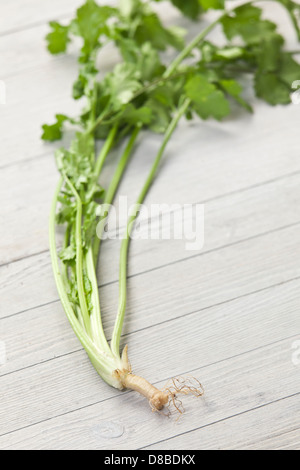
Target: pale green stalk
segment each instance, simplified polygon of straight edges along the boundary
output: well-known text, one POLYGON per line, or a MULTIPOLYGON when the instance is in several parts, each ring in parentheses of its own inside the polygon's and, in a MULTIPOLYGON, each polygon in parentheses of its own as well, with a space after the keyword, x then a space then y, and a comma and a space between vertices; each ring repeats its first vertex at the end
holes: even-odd
POLYGON ((95 341, 100 347, 104 351, 110 353, 110 349, 104 333, 101 315, 99 295, 98 285, 95 268, 93 252, 92 246, 90 246, 85 257, 85 264, 87 275, 91 283, 92 287, 91 301, 92 303, 92 312, 90 312, 90 317, 91 329, 93 333, 93 337, 95 341))
POLYGON ((76 335, 87 352, 93 364, 104 380, 114 387, 120 388, 118 381, 112 377, 112 373, 118 365, 112 355, 103 351, 94 344, 89 337, 86 332, 80 324, 78 320, 71 304, 60 268, 57 253, 55 232, 56 226, 56 212, 58 197, 63 185, 64 179, 65 178, 61 177, 57 186, 54 196, 51 209, 49 223, 49 230, 50 252, 54 276, 61 302, 68 319, 76 335))
POLYGON ((95 165, 95 171, 94 169, 95 178, 98 180, 104 164, 109 153, 114 143, 118 128, 118 125, 115 125, 111 130, 103 146, 102 147, 99 155, 95 165))
MULTIPOLYGON (((119 302, 117 318, 115 324, 111 342, 111 350, 116 357, 119 357, 120 339, 122 332, 126 308, 127 298, 127 270, 128 252, 131 234, 133 229, 134 223, 138 214, 137 212, 129 217, 125 237, 123 240, 121 248, 120 270, 119 279, 119 302)), ((186 99, 172 120, 167 130, 162 144, 148 176, 145 184, 137 200, 136 205, 138 207, 143 203, 148 192, 157 173, 158 169, 160 163, 166 147, 178 124, 181 118, 186 112, 190 104, 190 100, 186 99)))
POLYGON ((74 186, 65 173, 64 176, 66 182, 70 188, 76 200, 76 229, 75 233, 76 245, 76 278, 78 289, 78 294, 80 306, 84 324, 86 331, 91 338, 93 337, 91 328, 90 321, 89 313, 87 305, 84 285, 83 270, 83 260, 82 237, 82 202, 79 195, 74 186))
MULTIPOLYGON (((104 207, 111 205, 113 201, 121 180, 127 167, 127 165, 131 156, 134 145, 141 129, 141 126, 137 126, 134 130, 116 169, 108 189, 106 193, 105 198, 103 202, 104 207)), ((94 241, 93 252, 94 250, 94 261, 96 267, 97 265, 101 241, 102 234, 104 229, 104 224, 102 220, 102 227, 100 233, 98 233, 94 241)))

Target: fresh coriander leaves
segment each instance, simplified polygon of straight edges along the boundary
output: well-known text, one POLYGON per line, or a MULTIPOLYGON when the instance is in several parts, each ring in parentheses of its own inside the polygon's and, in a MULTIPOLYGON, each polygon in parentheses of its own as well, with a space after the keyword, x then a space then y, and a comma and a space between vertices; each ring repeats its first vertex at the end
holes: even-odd
POLYGON ((295 3, 294 1, 290 0, 278 0, 287 10, 295 29, 298 36, 299 42, 300 40, 300 7, 299 3, 295 3))
POLYGON ((42 138, 43 140, 50 141, 60 140, 62 137, 62 130, 64 122, 68 120, 67 116, 60 114, 58 114, 54 117, 56 117, 56 123, 52 125, 48 125, 46 124, 42 126, 43 131, 42 138))
POLYGON ((201 7, 200 2, 197 0, 188 0, 190 1, 182 0, 171 0, 173 5, 177 7, 184 15, 194 20, 196 20, 199 16, 202 11, 203 11, 201 7))
POLYGON ((187 95, 192 101, 194 110, 202 119, 206 119, 210 117, 220 120, 230 113, 230 108, 228 100, 225 97, 224 93, 213 84, 205 77, 201 75, 195 75, 186 83, 185 90, 187 95))
POLYGON ((58 54, 66 52, 68 43, 70 42, 69 33, 69 27, 61 25, 54 21, 49 24, 52 29, 52 33, 51 31, 46 37, 46 41, 48 42, 48 49, 50 53, 54 54, 58 54))
POLYGON ((246 44, 257 44, 276 29, 276 25, 268 20, 262 20, 262 11, 261 9, 250 4, 245 4, 235 9, 233 13, 226 15, 221 21, 225 35, 230 41, 238 35, 242 38, 246 44))
POLYGON ((77 10, 77 15, 75 19, 71 24, 71 31, 76 35, 81 37, 84 43, 82 48, 80 62, 87 62, 90 58, 94 56, 96 51, 102 44, 98 41, 102 35, 108 37, 110 36, 110 30, 108 20, 112 19, 118 16, 118 12, 116 9, 106 6, 100 6, 93 0, 88 0, 82 7, 77 10))
MULTIPOLYGON (((170 0, 184 15, 194 20, 210 9, 221 10, 220 18, 204 29, 199 24, 199 34, 186 46, 181 29, 167 27, 153 10, 151 0, 120 0, 119 8, 100 6, 93 0, 86 0, 68 26, 53 22, 47 38, 49 51, 54 54, 63 53, 74 35, 82 39, 78 77, 73 86, 73 99, 84 99, 85 107, 76 121, 58 113, 55 124, 43 126, 43 139, 53 141, 62 137, 64 123, 68 121, 77 128, 70 149, 60 148, 55 154, 60 177, 55 193, 50 216, 50 249, 56 284, 68 319, 96 369, 106 382, 118 389, 127 388, 137 389, 126 378, 131 371, 126 352, 120 355, 120 341, 126 306, 128 248, 133 220, 129 219, 127 232, 121 246, 119 309, 109 346, 102 326, 96 271, 101 236, 105 221, 106 204, 111 204, 126 169, 142 127, 164 134, 162 143, 137 202, 142 204, 156 175, 165 149, 181 118, 191 119, 195 113, 203 120, 211 118, 221 120, 229 115, 232 100, 251 112, 251 106, 243 99, 243 88, 239 82, 240 75, 246 73, 252 77, 257 96, 273 105, 289 103, 292 81, 300 79, 300 67, 291 54, 285 50, 284 38, 279 34, 275 24, 263 18, 262 10, 249 1, 230 11, 225 9, 224 0, 170 0), (103 167, 113 147, 117 147, 128 136, 128 140, 107 190, 103 190, 99 183, 103 167), (120 61, 106 76, 99 78, 98 50, 109 41, 120 51, 120 61), (225 42, 222 46, 207 40, 207 36, 218 24, 223 27, 225 42), (55 230, 57 224, 64 224, 65 232, 62 248, 58 254, 55 230), (170 63, 162 58, 169 55, 160 53, 168 48, 179 49, 181 53, 170 63), (98 155, 98 139, 104 140, 98 155), (101 224, 100 236, 95 230, 100 220, 101 224), (196 47, 199 54, 192 55, 196 47)), ((299 6, 291 0, 276 0, 288 10, 299 38, 299 6)), ((170 397, 157 390, 156 395, 161 397, 161 402, 156 407, 160 410, 170 397)), ((147 396, 147 391, 143 389, 142 394, 147 396)))
MULTIPOLYGON (((232 99, 251 112, 251 107, 242 97, 242 88, 238 81, 240 73, 249 73, 253 75, 256 94, 270 104, 289 104, 292 83, 300 77, 300 67, 291 54, 284 50, 284 39, 277 31, 277 25, 263 18, 262 9, 248 2, 222 15, 219 19, 228 42, 222 48, 205 39, 200 42, 201 58, 199 62, 183 66, 179 64, 172 77, 164 78, 167 65, 162 62, 160 52, 167 47, 184 49, 183 33, 164 27, 159 17, 151 8, 151 3, 140 0, 122 0, 119 9, 99 5, 93 0, 88 0, 78 11, 68 27, 55 22, 51 23, 52 32, 47 36, 49 50, 53 53, 64 52, 72 35, 79 35, 83 41, 80 59, 81 66, 78 77, 73 86, 73 96, 76 100, 86 96, 87 102, 79 120, 82 130, 87 126, 94 130, 96 138, 105 138, 112 126, 118 124, 124 135, 135 125, 140 124, 157 132, 165 132, 181 97, 187 95, 192 101, 192 107, 204 120, 210 117, 221 119, 229 113, 229 100, 232 99), (102 38, 114 43, 121 53, 122 61, 100 82, 97 77, 98 70, 96 53, 102 43, 102 38)), ((187 16, 194 18, 208 9, 224 9, 224 0, 202 0, 188 1, 172 0, 173 4, 187 16)), ((52 141, 61 138, 65 121, 70 119, 59 113, 55 124, 43 126, 43 139, 52 141)), ((277 0, 285 7, 296 22, 295 26, 297 31, 299 6, 290 0, 277 0)))

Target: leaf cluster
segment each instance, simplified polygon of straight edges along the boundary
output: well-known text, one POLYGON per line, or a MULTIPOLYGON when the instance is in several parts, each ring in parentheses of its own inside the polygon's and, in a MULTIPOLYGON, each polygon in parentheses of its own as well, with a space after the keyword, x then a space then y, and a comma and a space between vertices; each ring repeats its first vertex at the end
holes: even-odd
MULTIPOLYGON (((66 122, 75 127, 76 136, 69 150, 62 148, 57 153, 57 165, 66 182, 59 198, 61 206, 57 218, 58 223, 67 224, 70 230, 68 242, 61 254, 62 261, 70 266, 76 259, 75 223, 79 200, 82 207, 82 240, 84 250, 91 244, 97 221, 96 208, 104 191, 98 184, 95 172, 95 140, 106 139, 113 128, 118 129, 114 144, 138 126, 160 133, 165 133, 177 109, 184 100, 189 100, 189 107, 185 113, 188 120, 195 114, 204 120, 211 118, 221 120, 230 114, 232 101, 251 112, 253 107, 245 100, 241 77, 245 72, 253 78, 254 88, 257 96, 272 105, 289 104, 292 82, 300 78, 300 66, 291 53, 285 50, 285 40, 278 30, 277 25, 263 17, 262 9, 249 2, 228 12, 224 8, 224 0, 172 0, 172 4, 186 16, 194 20, 209 9, 219 9, 222 13, 219 20, 226 40, 224 45, 220 46, 204 38, 197 45, 198 57, 185 45, 184 33, 181 29, 164 26, 157 13, 153 11, 150 1, 134 0, 121 0, 119 8, 100 6, 93 0, 86 0, 85 4, 77 10, 75 18, 67 25, 51 22, 51 32, 47 35, 48 49, 52 54, 65 53, 74 35, 80 37, 82 42, 79 60, 79 73, 72 90, 74 99, 85 99, 85 105, 80 116, 74 119, 62 114, 56 114, 56 123, 43 126, 43 139, 51 141, 60 139, 66 122), (118 48, 121 60, 112 70, 100 79, 97 59, 98 51, 110 41, 118 48), (181 51, 183 59, 170 74, 169 64, 164 62, 162 52, 168 48, 181 51)), ((291 0, 277 0, 287 9, 298 35, 299 27, 297 19, 300 7, 291 0)))

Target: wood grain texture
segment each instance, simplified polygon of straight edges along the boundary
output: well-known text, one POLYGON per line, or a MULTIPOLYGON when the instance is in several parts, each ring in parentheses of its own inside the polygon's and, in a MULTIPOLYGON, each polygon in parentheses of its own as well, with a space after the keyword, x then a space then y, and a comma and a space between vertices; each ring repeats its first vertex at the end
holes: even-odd
POLYGON ((262 406, 257 406, 257 408, 246 413, 231 417, 229 419, 216 423, 212 426, 204 426, 199 429, 187 434, 177 435, 179 436, 167 441, 163 441, 147 448, 156 450, 163 449, 194 450, 200 447, 204 450, 299 450, 299 421, 300 417, 299 406, 299 393, 297 395, 262 406), (271 436, 265 440, 266 435, 271 436))
MULTIPOLYGON (((300 201, 300 175, 296 174, 269 183, 225 196, 214 198, 203 202, 205 212, 204 239, 204 246, 199 253, 203 254, 213 250, 240 242, 300 222, 296 208, 300 201)), ((41 234, 35 239, 37 243, 44 242, 46 252, 0 267, 0 295, 2 299, 0 309, 0 319, 36 306, 41 306, 57 300, 56 290, 48 287, 53 284, 50 257, 46 247, 48 242, 45 230, 45 237, 43 241, 41 234), (14 302, 10 303, 13 295, 14 302)), ((196 253, 186 250, 186 240, 171 240, 134 240, 131 246, 129 269, 129 275, 133 276, 172 262, 183 260, 196 253)), ((108 239, 103 242, 102 257, 98 272, 99 283, 104 284, 116 282, 118 278, 118 271, 120 240, 108 239)), ((159 236, 159 228, 153 219, 150 229, 159 236)), ((171 219, 171 233, 175 230, 176 218, 174 215, 171 219)), ((147 225, 143 222, 140 229, 147 233, 147 225)), ((164 226, 168 226, 166 219, 164 226)), ((189 216, 193 219, 192 212, 189 216)))
MULTIPOLYGON (((290 349, 291 339, 247 352, 198 369, 193 369, 190 373, 201 379, 206 391, 205 399, 185 399, 186 414, 177 422, 176 415, 169 419, 162 415, 149 413, 149 407, 143 399, 137 398, 135 394, 130 392, 110 394, 109 400, 101 385, 96 389, 86 375, 87 384, 82 375, 80 381, 85 395, 97 392, 98 402, 80 410, 81 402, 77 402, 78 411, 69 413, 70 399, 64 395, 58 397, 64 402, 60 416, 29 426, 32 418, 26 408, 19 412, 24 413, 23 428, 13 433, 9 433, 0 437, 0 448, 71 449, 81 448, 92 449, 133 449, 146 447, 155 441, 153 448, 172 449, 189 448, 189 433, 196 428, 203 428, 203 435, 211 427, 210 440, 212 447, 217 448, 219 432, 214 436, 214 426, 220 421, 226 420, 231 427, 230 419, 235 415, 244 415, 244 425, 247 426, 247 410, 257 408, 263 412, 269 403, 280 401, 286 396, 295 394, 299 389, 299 375, 297 369, 292 364, 290 358, 290 349), (167 439, 177 435, 174 446, 171 441, 167 445, 167 439), (106 430, 116 429, 112 437, 106 430), (181 435, 186 435, 182 442, 181 435), (158 441, 164 441, 160 446, 158 441)), ((299 397, 294 397, 287 413, 274 404, 274 413, 267 412, 269 432, 266 425, 261 431, 260 437, 269 436, 279 430, 294 429, 299 421, 299 415, 296 409, 299 397), (277 422, 278 414, 285 415, 284 421, 277 422)), ((54 408, 59 406, 58 400, 51 400, 31 406, 35 414, 41 416, 42 408, 54 408)), ((228 436, 227 445, 235 445, 239 436, 239 444, 246 441, 240 432, 241 426, 235 426, 235 431, 228 436)), ((42 381, 39 388, 32 387, 27 391, 27 395, 31 394, 32 399, 45 389, 42 381)), ((193 435, 190 448, 203 448, 203 443, 193 435)), ((158 382, 158 386, 164 386, 168 376, 158 382)), ((248 435, 254 440, 255 434, 247 429, 248 435)), ((50 391, 55 387, 49 382, 50 391)), ((74 366, 78 369, 79 365, 76 360, 74 366)), ((177 362, 177 372, 181 373, 177 362)), ((15 410, 12 415, 17 418, 15 410)), ((163 370, 167 367, 162 363, 163 370)), ((259 420, 258 412, 255 419, 259 420)))
MULTIPOLYGON (((59 144, 47 145, 40 142, 40 127, 43 122, 50 122, 57 111, 76 113, 81 104, 71 101, 70 86, 76 75, 76 47, 72 46, 67 57, 51 57, 45 49, 44 37, 48 29, 47 22, 54 18, 68 19, 81 0, 43 0, 43 9, 37 0, 12 0, 0 6, 0 70, 7 87, 7 106, 1 107, 0 216, 0 341, 5 344, 7 361, 0 365, 0 449, 273 449, 300 450, 299 416, 300 366, 292 357, 300 337, 300 213, 299 106, 273 108, 259 102, 247 91, 256 111, 252 117, 234 108, 231 118, 222 123, 182 123, 169 146, 158 178, 147 199, 147 208, 156 203, 205 204, 205 242, 201 251, 187 252, 184 240, 136 240, 131 244, 128 289, 128 308, 122 344, 128 344, 134 370, 162 388, 171 377, 187 374, 197 377, 204 384, 205 396, 201 399, 184 399, 186 414, 179 420, 152 413, 146 401, 129 392, 121 393, 108 387, 97 375, 69 325, 57 296, 48 251, 48 213, 57 177, 53 154, 59 144)), ((110 338, 117 305, 119 240, 106 240, 98 273, 105 331, 110 338)), ((143 133, 118 194, 128 196, 129 204, 135 200, 161 141, 161 137, 143 133)), ((278 21, 291 49, 297 48, 287 16, 279 6, 266 6, 268 16, 278 21)), ((104 170, 101 182, 106 187, 121 151, 115 148, 104 170)), ((112 48, 104 49, 101 59, 103 73, 111 68, 118 58, 112 48)), ((178 15, 174 9, 158 4, 165 22, 177 23, 178 15)), ((67 145, 71 137, 69 133, 63 143, 67 145)), ((168 229, 166 217, 161 228, 168 229)))
MULTIPOLYGON (((279 237, 277 232, 264 237, 264 244, 260 239, 256 239, 204 255, 194 258, 131 278, 128 287, 128 313, 125 321, 124 332, 132 332, 188 315, 194 314, 213 305, 226 303, 234 298, 246 296, 254 292, 300 277, 300 272, 295 253, 293 241, 299 232, 299 226, 282 232, 280 242, 275 238, 279 237), (263 254, 269 245, 273 245, 273 252, 269 251, 267 260, 263 254), (285 262, 285 271, 281 270, 285 262), (257 279, 258 269, 260 274, 257 279)), ((59 301, 2 319, 0 324, 2 340, 6 342, 8 362, 0 368, 3 374, 53 358, 55 354, 59 355, 66 354, 72 344, 70 351, 78 350, 78 344, 65 318, 59 301), (15 335, 19 338, 19 342, 14 341, 15 335), (71 344, 67 342, 67 338, 72 338, 71 344)), ((110 337, 117 309, 117 301, 118 285, 110 284, 100 289, 102 304, 102 317, 106 334, 110 337)), ((300 327, 296 317, 292 328, 300 327)), ((286 318, 289 336, 294 332, 288 329, 291 325, 286 318)))
MULTIPOLYGON (((168 149, 164 165, 147 200, 147 204, 189 204, 203 201, 265 182, 300 171, 300 161, 298 157, 298 139, 295 130, 291 131, 291 140, 282 140, 282 147, 275 144, 271 126, 267 135, 249 136, 249 140, 244 136, 227 133, 221 134, 217 142, 212 143, 216 130, 213 124, 211 129, 206 128, 201 130, 202 136, 196 127, 183 126, 178 131, 168 149), (194 143, 199 137, 201 141, 201 155, 194 143), (258 152, 255 138, 260 138, 263 144, 258 152), (283 142, 289 142, 289 153, 285 152, 283 142), (229 142, 234 142, 234 150, 228 149, 229 142), (219 172, 220 165, 224 171, 219 172), (183 153, 186 158, 181 158, 183 153)), ((46 221, 49 211, 53 189, 56 183, 57 175, 53 156, 47 155, 1 169, 0 197, 3 202, 0 230, 3 246, 0 257, 0 265, 43 251, 48 249, 48 230, 46 221), (21 227, 19 213, 26 214, 26 223, 21 227), (27 199, 23 197, 32 187, 27 199), (43 215, 38 218, 37 213, 43 215)), ((120 195, 129 196, 129 204, 134 202, 141 187, 140 181, 145 178, 160 142, 160 137, 146 136, 137 149, 134 159, 120 188, 120 195)), ((117 155, 109 162, 101 182, 106 188, 108 176, 112 171, 117 155)), ((282 126, 282 111, 280 110, 277 116, 282 126)), ((248 117, 244 116, 245 126, 249 125, 248 117)), ((263 106, 262 111, 273 112, 263 106)), ((261 129, 265 129, 262 122, 258 124, 261 129)), ((28 132, 29 138, 32 138, 32 133, 28 132)), ((297 109, 296 105, 288 109, 297 109)), ((229 127, 235 124, 230 122, 229 127)))
POLYGON ((12 0, 9 2, 2 2, 1 9, 0 34, 4 35, 24 29, 28 29, 34 27, 36 24, 45 23, 62 17, 71 15, 74 10, 83 3, 79 0, 44 0, 42 9, 36 0, 26 0, 26 4, 23 0, 12 0))

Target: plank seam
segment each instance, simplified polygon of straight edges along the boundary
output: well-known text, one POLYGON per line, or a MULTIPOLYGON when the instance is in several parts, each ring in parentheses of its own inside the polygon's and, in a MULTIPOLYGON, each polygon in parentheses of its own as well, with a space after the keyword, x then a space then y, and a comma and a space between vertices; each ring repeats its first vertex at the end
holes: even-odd
MULTIPOLYGON (((229 248, 254 240, 265 237, 265 236, 300 225, 300 221, 287 225, 276 229, 261 233, 235 242, 220 246, 210 250, 173 261, 169 263, 160 265, 156 267, 137 273, 130 275, 128 275, 127 279, 132 279, 141 276, 181 263, 200 257, 204 256, 229 248)), ((35 310, 39 308, 59 302, 60 299, 55 299, 55 300, 33 307, 24 310, 19 312, 16 312, 10 315, 0 318, 0 320, 5 319, 21 314, 25 313, 31 310, 35 310)), ((119 282, 117 278, 116 280, 105 283, 98 285, 98 289, 107 287, 115 284, 119 282)), ((298 277, 292 278, 297 280, 298 277)), ((45 253, 49 250, 41 253, 45 253)))
POLYGON ((233 419, 237 417, 265 407, 286 400, 288 400, 299 395, 300 395, 300 392, 298 392, 285 397, 282 397, 278 399, 258 406, 230 416, 199 427, 193 429, 185 432, 180 433, 170 438, 161 440, 143 447, 136 449, 137 450, 143 450, 148 448, 154 445, 169 441, 175 438, 183 436, 196 431, 219 423, 224 422, 228 420, 233 419))
MULTIPOLYGON (((28 428, 68 415, 91 407, 107 401, 119 398, 122 395, 126 395, 134 392, 129 390, 122 392, 118 392, 113 396, 98 401, 78 408, 64 413, 59 414, 54 416, 8 432, 0 435, 0 438, 28 428)), ((250 354, 255 351, 266 348, 271 346, 288 340, 289 339, 293 338, 298 335, 292 335, 294 336, 281 339, 272 343, 267 344, 228 358, 223 359, 219 361, 203 366, 199 368, 183 372, 181 375, 185 375, 205 368, 214 365, 237 358, 244 355, 250 354)), ((298 392, 289 396, 283 397, 274 401, 249 409, 235 415, 230 416, 217 421, 186 432, 182 434, 183 435, 214 424, 224 421, 254 410, 292 397, 297 396, 300 392, 298 392)), ((156 382, 152 385, 157 385, 162 382, 168 381, 171 377, 167 377, 156 382)), ((152 445, 160 443, 166 441, 163 440, 150 444, 147 446, 140 449, 143 449, 149 447, 152 445)), ((181 434, 178 434, 167 440, 172 439, 181 435, 181 434)))

